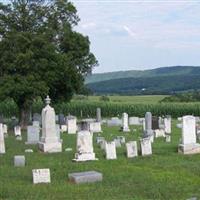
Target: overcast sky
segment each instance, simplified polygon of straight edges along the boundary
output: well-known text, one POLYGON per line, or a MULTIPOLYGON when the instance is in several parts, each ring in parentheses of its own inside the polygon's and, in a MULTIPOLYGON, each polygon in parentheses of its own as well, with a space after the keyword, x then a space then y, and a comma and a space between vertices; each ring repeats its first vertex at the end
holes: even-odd
POLYGON ((120 1, 114 0, 71 0, 77 8, 79 17, 81 18, 79 25, 76 29, 84 34, 89 36, 91 43, 91 50, 98 59, 100 66, 93 71, 96 72, 102 72, 124 70, 147 69, 166 66, 179 65, 200 65, 200 1, 184 0, 179 0, 175 1, 171 0, 155 0, 139 0, 141 1, 127 0, 120 1))

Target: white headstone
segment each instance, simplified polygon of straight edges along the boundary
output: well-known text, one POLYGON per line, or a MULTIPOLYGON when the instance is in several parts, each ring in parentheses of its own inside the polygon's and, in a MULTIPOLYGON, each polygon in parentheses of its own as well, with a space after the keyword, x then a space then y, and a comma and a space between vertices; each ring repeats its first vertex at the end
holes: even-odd
POLYGON ((130 158, 137 157, 138 156, 137 143, 136 141, 130 141, 127 143, 126 144, 127 157, 130 158))
POLYGON ((34 121, 32 122, 33 126, 41 127, 40 126, 40 122, 38 121, 34 121))
POLYGON ((40 134, 40 130, 38 126, 28 126, 27 129, 27 140, 26 144, 37 144, 39 141, 40 134))
POLYGON ((165 133, 167 134, 171 134, 171 117, 166 117, 168 118, 164 118, 164 125, 165 133))
POLYGON ((55 152, 61 152, 62 150, 62 144, 57 135, 56 126, 55 116, 55 112, 53 108, 48 104, 50 104, 50 100, 48 96, 47 95, 46 102, 46 106, 42 111, 42 136, 39 143, 39 149, 43 151, 44 152, 52 153, 55 152))
POLYGON ((76 117, 68 117, 67 120, 67 127, 68 131, 67 129, 68 133, 69 134, 76 134, 77 128, 77 121, 76 117))
POLYGON ((193 154, 200 153, 200 144, 196 143, 196 124, 195 117, 193 116, 184 116, 182 119, 182 137, 181 144, 179 146, 178 150, 180 153, 187 154, 193 154))
POLYGON ((49 183, 51 182, 50 173, 50 169, 34 169, 32 170, 33 178, 33 182, 34 184, 43 183, 49 183))
POLYGON ((75 155, 75 159, 72 160, 79 162, 77 161, 81 161, 98 160, 95 157, 95 153, 93 151, 93 133, 92 133, 88 131, 79 131, 77 135, 77 153, 75 155))
POLYGON ((109 120, 107 120, 107 126, 121 126, 122 124, 122 120, 117 117, 113 117, 109 120))
POLYGON ((21 136, 21 127, 19 126, 15 126, 14 128, 14 132, 15 136, 21 136))
POLYGON ((89 130, 94 133, 97 133, 102 132, 101 127, 101 122, 93 122, 89 123, 89 130))
POLYGON ((120 139, 116 138, 114 140, 116 148, 121 147, 121 144, 120 139))
POLYGON ((154 130, 155 139, 156 138, 161 137, 165 137, 165 131, 162 129, 158 129, 154 130))
POLYGON ((61 132, 67 132, 67 125, 61 125, 61 132))
POLYGON ((128 124, 128 114, 127 113, 123 113, 122 118, 122 131, 125 132, 130 132, 130 130, 128 124))
POLYGON ((153 154, 152 153, 152 151, 151 138, 149 137, 145 138, 144 138, 140 140, 141 150, 141 152, 142 156, 149 155, 153 154))
POLYGON ((140 125, 141 123, 140 122, 140 118, 138 117, 129 117, 129 125, 140 125))
POLYGON ((8 128, 6 124, 3 124, 3 130, 4 134, 8 134, 8 128))
POLYGON ((5 152, 5 146, 4 135, 3 128, 3 124, 0 124, 0 154, 4 154, 5 152))
POLYGON ((110 160, 111 159, 117 159, 116 149, 115 142, 105 142, 105 149, 106 155, 106 159, 110 160))

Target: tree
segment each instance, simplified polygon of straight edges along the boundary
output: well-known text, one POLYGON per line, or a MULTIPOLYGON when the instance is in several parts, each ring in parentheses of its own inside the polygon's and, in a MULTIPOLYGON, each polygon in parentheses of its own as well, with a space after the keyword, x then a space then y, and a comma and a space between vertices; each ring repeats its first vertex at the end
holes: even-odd
POLYGON ((91 72, 93 67, 98 64, 96 58, 90 51, 90 45, 89 38, 75 31, 74 28, 79 22, 79 18, 77 15, 77 11, 73 4, 67 0, 12 0, 9 4, 5 5, 0 2, 0 98, 12 97, 20 109, 20 121, 22 126, 27 125, 27 117, 29 114, 30 108, 35 98, 39 96, 44 98, 48 93, 53 101, 70 100, 75 92, 77 94, 83 85, 85 75, 91 72))

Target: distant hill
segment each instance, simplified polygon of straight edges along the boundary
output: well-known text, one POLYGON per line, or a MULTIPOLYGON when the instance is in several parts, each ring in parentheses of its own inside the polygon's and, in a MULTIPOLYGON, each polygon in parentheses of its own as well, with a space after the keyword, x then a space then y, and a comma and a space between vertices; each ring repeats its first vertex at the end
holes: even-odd
POLYGON ((95 74, 87 78, 87 87, 91 89, 94 93, 101 94, 169 94, 177 92, 187 91, 194 90, 200 90, 200 67, 178 66, 174 67, 166 67, 149 70, 139 71, 130 71, 114 72, 99 74, 95 74))
POLYGON ((86 77, 86 81, 85 82, 86 84, 91 83, 104 81, 109 80, 125 78, 129 78, 148 77, 162 76, 181 75, 195 75, 196 73, 200 74, 200 67, 188 66, 175 66, 171 67, 165 67, 147 70, 136 70, 122 71, 103 73, 93 74, 86 77))

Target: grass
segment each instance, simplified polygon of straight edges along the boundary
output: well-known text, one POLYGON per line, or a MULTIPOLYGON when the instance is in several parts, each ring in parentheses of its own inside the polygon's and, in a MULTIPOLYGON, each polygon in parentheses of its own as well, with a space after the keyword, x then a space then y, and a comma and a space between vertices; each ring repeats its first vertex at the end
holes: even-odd
MULTIPOLYGON (((45 154, 38 151, 37 146, 24 144, 27 135, 23 132, 23 141, 16 141, 13 135, 10 133, 9 137, 5 139, 6 143, 6 154, 0 156, 0 200, 36 200, 40 199, 51 200, 57 199, 78 200, 136 200, 149 199, 184 200, 188 198, 195 197, 200 198, 200 155, 181 155, 177 153, 177 148, 180 136, 180 129, 175 128, 176 121, 173 121, 172 143, 165 143, 163 138, 156 139, 153 145, 153 156, 139 157, 132 159, 126 158, 125 151, 125 146, 117 149, 117 160, 106 160, 103 152, 96 144, 95 139, 98 134, 94 134, 94 150, 99 161, 95 161, 80 163, 71 162, 74 157, 76 142, 76 135, 71 135, 63 134, 63 149, 70 147, 74 148, 72 152, 65 152, 53 154, 45 154), (103 182, 98 183, 77 185, 70 183, 67 178, 68 173, 75 172, 86 171, 89 170, 95 170, 103 173, 103 182), (51 184, 32 185, 32 170, 37 168, 50 168, 51 174, 51 184), (17 168, 13 166, 13 156, 22 154, 26 155, 26 166, 23 168, 17 168), (26 148, 32 148, 35 153, 23 153, 26 148)), ((102 135, 108 140, 112 140, 118 135, 125 135, 126 141, 133 140, 138 140, 142 130, 140 126, 132 126, 131 129, 137 129, 137 132, 126 134, 119 132, 119 127, 104 127, 102 135)))

